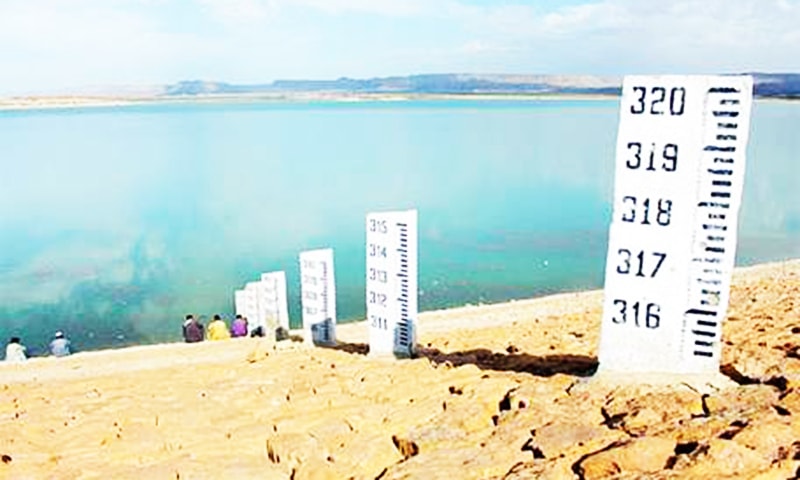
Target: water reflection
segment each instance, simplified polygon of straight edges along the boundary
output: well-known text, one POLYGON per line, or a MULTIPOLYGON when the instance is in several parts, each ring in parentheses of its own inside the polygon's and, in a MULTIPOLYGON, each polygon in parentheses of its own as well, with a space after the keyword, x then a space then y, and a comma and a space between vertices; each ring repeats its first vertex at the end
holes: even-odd
MULTIPOLYGON (((416 208, 420 210, 420 306, 425 309, 530 296, 571 289, 601 287, 603 277, 616 124, 616 101, 580 102, 413 102, 397 105, 275 104, 253 105, 160 106, 125 109, 0 114, 1 187, 8 201, 0 203, 0 321, 7 335, 19 334, 29 346, 44 345, 56 329, 65 329, 79 349, 179 338, 180 319, 187 311, 205 315, 232 311, 232 291, 267 270, 287 270, 293 323, 299 322, 296 254, 302 249, 331 246, 335 249, 340 316, 350 319, 363 315, 363 214, 372 210, 416 208)), ((800 197, 798 164, 800 105, 758 102, 754 111, 738 260, 742 264, 800 256, 800 197)))

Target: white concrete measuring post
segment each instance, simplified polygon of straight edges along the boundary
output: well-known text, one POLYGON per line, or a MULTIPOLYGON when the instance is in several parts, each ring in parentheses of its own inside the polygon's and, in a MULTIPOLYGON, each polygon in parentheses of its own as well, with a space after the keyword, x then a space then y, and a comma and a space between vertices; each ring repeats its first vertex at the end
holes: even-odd
POLYGON ((333 249, 320 249, 300 253, 301 295, 303 326, 305 342, 312 341, 314 345, 336 346, 336 300, 333 255, 333 249))
POLYGON ((418 311, 417 268, 417 210, 379 213, 369 213, 366 218, 366 301, 369 335, 370 355, 394 355, 399 358, 413 357, 416 352, 416 323, 418 311))
POLYGON ((267 327, 265 319, 262 314, 259 303, 259 298, 260 282, 249 282, 245 285, 244 294, 245 307, 242 314, 248 321, 248 328, 251 332, 260 326, 267 333, 267 327))
POLYGON ((277 271, 261 274, 261 280, 260 299, 259 304, 267 321, 267 325, 272 329, 272 335, 277 327, 282 327, 289 331, 288 300, 287 294, 286 277, 284 271, 277 271))
POLYGON ((234 306, 235 314, 238 315, 246 316, 247 307, 248 301, 247 297, 248 293, 243 289, 241 290, 236 290, 234 293, 234 306))
POLYGON ((599 353, 600 373, 719 374, 722 322, 726 313, 737 242, 737 225, 743 187, 752 98, 753 82, 751 76, 631 76, 624 78, 617 140, 613 216, 610 228, 605 277, 605 295, 599 353))

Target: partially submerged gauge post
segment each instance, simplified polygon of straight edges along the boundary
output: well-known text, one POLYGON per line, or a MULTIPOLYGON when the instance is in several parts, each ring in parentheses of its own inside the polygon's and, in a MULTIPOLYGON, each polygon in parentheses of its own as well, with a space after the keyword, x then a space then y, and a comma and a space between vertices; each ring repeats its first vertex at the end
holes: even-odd
POLYGON ((599 374, 655 373, 683 376, 715 376, 719 375, 722 323, 726 313, 737 242, 737 225, 745 172, 745 159, 752 103, 753 79, 749 76, 627 76, 623 83, 617 144, 614 198, 605 276, 605 293, 599 351, 599 374))
POLYGON ((418 299, 417 210, 371 213, 366 216, 366 305, 369 330, 369 351, 371 356, 394 356, 398 358, 408 358, 416 355, 416 323, 418 312, 418 299))
POLYGON ((336 298, 333 253, 333 249, 320 249, 301 252, 299 256, 301 280, 301 298, 304 340, 315 345, 330 346, 336 346, 336 298))

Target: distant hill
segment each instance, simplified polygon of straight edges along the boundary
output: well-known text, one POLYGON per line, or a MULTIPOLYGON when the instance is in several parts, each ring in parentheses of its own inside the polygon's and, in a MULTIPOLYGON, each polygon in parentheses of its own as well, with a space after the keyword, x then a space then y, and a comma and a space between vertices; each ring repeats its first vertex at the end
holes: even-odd
POLYGON ((800 97, 800 74, 775 74, 753 73, 755 84, 755 94, 759 96, 770 97, 800 97))
MULTIPOLYGON (((426 75, 400 76, 365 79, 341 78, 333 80, 279 80, 266 84, 235 84, 194 80, 180 82, 162 87, 161 96, 188 96, 201 95, 318 92, 345 93, 394 93, 417 94, 571 94, 620 94, 621 77, 536 75, 430 74, 426 75)), ((752 73, 755 80, 755 95, 765 97, 800 97, 800 74, 752 73)))

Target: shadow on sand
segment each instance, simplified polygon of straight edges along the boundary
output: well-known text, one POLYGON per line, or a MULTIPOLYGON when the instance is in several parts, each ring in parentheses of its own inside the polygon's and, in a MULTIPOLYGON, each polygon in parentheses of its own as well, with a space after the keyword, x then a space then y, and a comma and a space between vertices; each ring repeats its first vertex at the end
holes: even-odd
MULTIPOLYGON (((416 357, 429 359, 433 363, 439 365, 449 364, 455 367, 472 364, 483 370, 510 371, 529 374, 541 377, 548 377, 558 374, 563 374, 581 377, 590 377, 596 372, 598 365, 598 359, 589 355, 557 354, 538 356, 518 352, 514 347, 510 347, 507 353, 494 352, 487 349, 476 349, 454 352, 443 352, 435 348, 428 348, 420 347, 416 357)), ((361 343, 339 343, 334 349, 353 354, 366 355, 369 350, 369 345, 361 343)))

